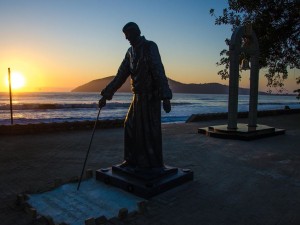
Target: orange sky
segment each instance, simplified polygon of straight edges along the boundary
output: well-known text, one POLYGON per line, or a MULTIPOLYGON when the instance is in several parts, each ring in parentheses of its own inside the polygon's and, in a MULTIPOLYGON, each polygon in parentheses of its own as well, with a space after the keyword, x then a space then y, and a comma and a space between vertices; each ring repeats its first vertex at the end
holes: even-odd
MULTIPOLYGON (((219 54, 222 49, 227 47, 223 41, 231 35, 230 27, 214 26, 214 18, 209 15, 209 8, 215 8, 218 15, 228 2, 224 0, 201 1, 195 0, 189 0, 187 4, 181 0, 167 1, 154 0, 147 4, 137 0, 133 0, 131 5, 122 0, 110 1, 72 1, 72 5, 69 1, 16 1, 0 1, 0 25, 1 29, 0 46, 0 93, 8 90, 6 83, 8 66, 12 72, 22 73, 26 82, 24 87, 14 91, 69 91, 76 87, 92 80, 115 75, 129 45, 121 30, 124 24, 130 21, 137 21, 145 38, 155 41, 158 45, 167 75, 172 79, 185 83, 203 83, 216 82, 228 85, 228 80, 222 81, 216 73, 222 68, 215 66, 219 59, 219 54), (135 11, 134 16, 126 12, 135 11)), ((285 83, 285 88, 290 92, 300 87, 295 82, 296 77, 300 75, 299 70, 291 70, 288 79, 285 83)), ((242 75, 240 87, 249 87, 249 73, 247 72, 242 75)), ((261 69, 260 76, 260 91, 267 91, 266 80, 261 69)))

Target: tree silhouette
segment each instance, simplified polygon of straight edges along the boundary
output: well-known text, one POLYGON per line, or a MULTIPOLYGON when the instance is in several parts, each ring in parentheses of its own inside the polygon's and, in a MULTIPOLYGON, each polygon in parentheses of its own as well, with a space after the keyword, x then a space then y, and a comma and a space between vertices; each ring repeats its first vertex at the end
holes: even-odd
MULTIPOLYGON (((228 7, 224 9, 222 15, 218 16, 215 15, 214 9, 210 9, 210 14, 215 17, 215 25, 231 25, 233 30, 239 26, 247 23, 251 23, 254 31, 258 37, 260 52, 260 59, 259 57, 260 68, 267 68, 267 71, 264 75, 268 81, 267 86, 270 87, 279 88, 279 91, 283 91, 284 81, 288 76, 288 69, 300 68, 300 47, 299 43, 300 25, 300 0, 228 0, 228 7)), ((225 67, 217 73, 223 79, 227 79, 229 76, 229 67, 228 50, 224 49, 220 53, 221 58, 217 65, 222 65, 225 67)), ((228 46, 230 40, 226 39, 225 41, 228 46)))

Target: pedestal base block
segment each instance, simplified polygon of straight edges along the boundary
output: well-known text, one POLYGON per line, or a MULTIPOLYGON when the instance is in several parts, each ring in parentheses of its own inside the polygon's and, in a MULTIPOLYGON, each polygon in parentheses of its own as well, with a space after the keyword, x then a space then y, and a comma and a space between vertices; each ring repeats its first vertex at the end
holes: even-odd
POLYGON ((186 182, 193 180, 193 172, 188 169, 183 169, 171 167, 166 167, 162 169, 140 169, 138 170, 130 167, 112 166, 114 167, 100 169, 96 171, 96 179, 105 183, 111 185, 118 187, 135 195, 148 199, 154 196, 173 188, 178 186, 186 182))
POLYGON ((259 124, 255 127, 250 127, 246 124, 238 123, 237 125, 237 129, 230 129, 225 125, 220 125, 201 128, 198 129, 198 133, 204 134, 208 136, 220 138, 230 139, 247 140, 252 140, 267 137, 283 134, 285 133, 285 129, 279 129, 272 127, 271 127, 264 125, 259 125, 259 124))

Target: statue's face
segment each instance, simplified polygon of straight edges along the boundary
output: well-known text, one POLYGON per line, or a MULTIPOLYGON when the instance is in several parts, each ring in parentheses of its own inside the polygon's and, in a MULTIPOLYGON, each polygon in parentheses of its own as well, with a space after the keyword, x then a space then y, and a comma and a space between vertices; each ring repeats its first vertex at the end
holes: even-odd
POLYGON ((129 29, 125 31, 124 32, 126 38, 129 42, 131 46, 134 46, 137 42, 139 35, 134 30, 130 29, 129 29))

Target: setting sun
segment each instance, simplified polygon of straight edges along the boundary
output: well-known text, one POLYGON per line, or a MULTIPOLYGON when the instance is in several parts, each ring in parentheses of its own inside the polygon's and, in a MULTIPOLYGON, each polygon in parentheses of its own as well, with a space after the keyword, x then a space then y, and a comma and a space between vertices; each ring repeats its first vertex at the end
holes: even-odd
MULTIPOLYGON (((12 89, 19 89, 25 86, 25 77, 19 72, 12 72, 11 75, 11 85, 12 89)), ((8 86, 9 84, 8 77, 6 80, 6 85, 8 86)))

